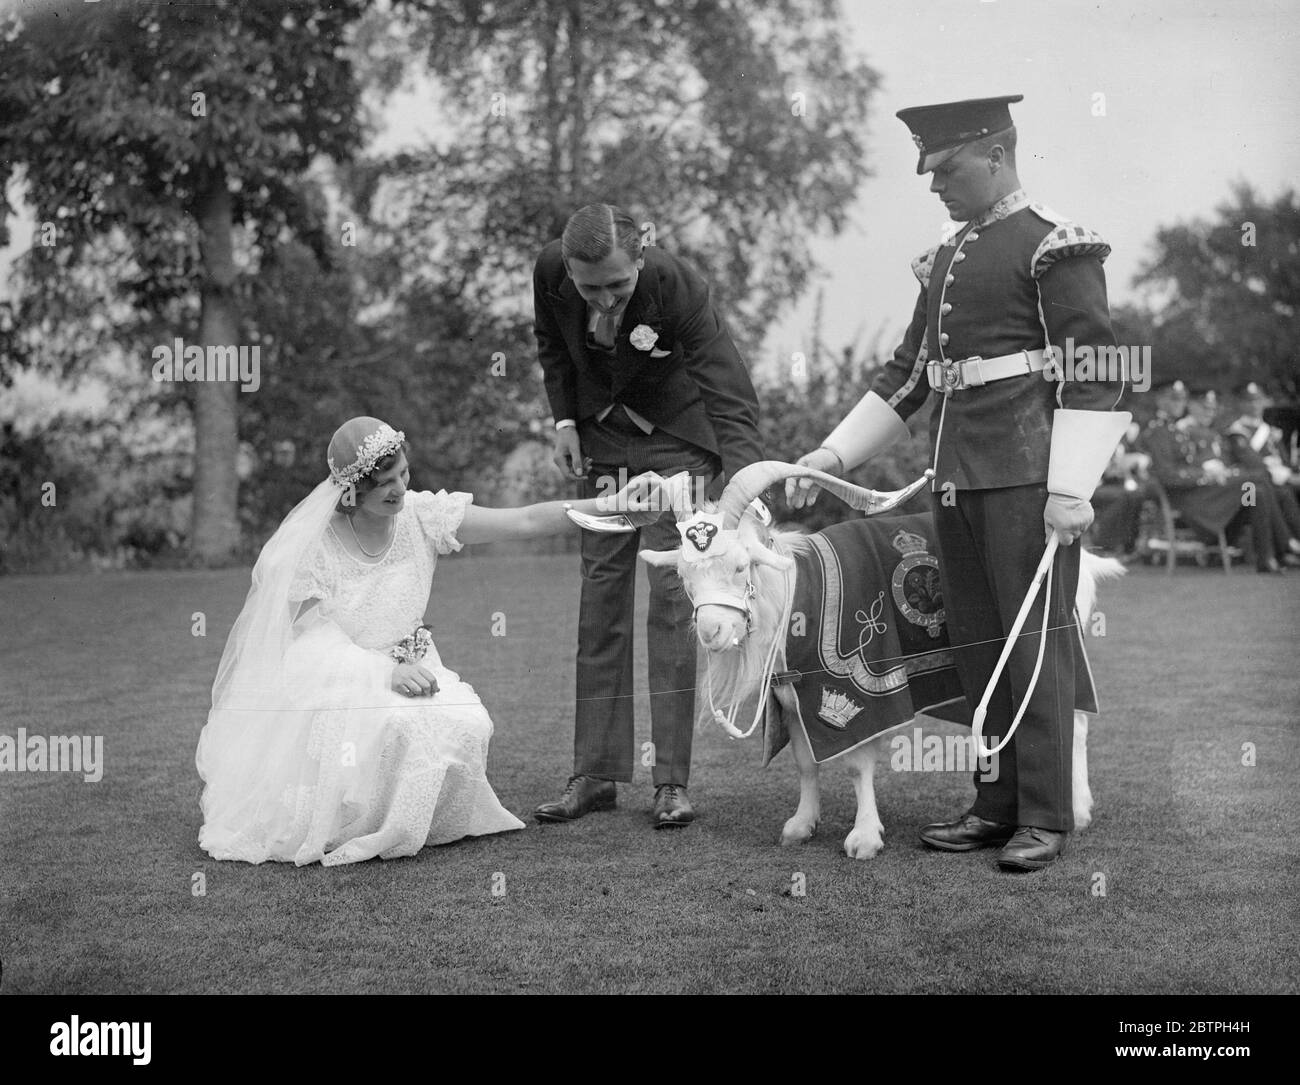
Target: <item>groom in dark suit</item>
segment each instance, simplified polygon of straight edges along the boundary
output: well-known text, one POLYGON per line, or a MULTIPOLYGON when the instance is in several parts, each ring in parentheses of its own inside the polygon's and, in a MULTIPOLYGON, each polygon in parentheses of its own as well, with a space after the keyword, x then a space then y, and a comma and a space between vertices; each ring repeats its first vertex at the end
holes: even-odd
MULTIPOLYGON (((583 480, 584 496, 614 493, 619 479, 650 470, 666 476, 686 471, 716 494, 722 478, 763 457, 757 427, 757 400, 749 375, 700 275, 686 263, 644 243, 633 218, 614 206, 594 203, 572 215, 560 239, 543 248, 534 270, 535 332, 555 427, 555 463, 570 477, 583 480)), ((569 821, 615 804, 616 781, 631 782, 633 763, 633 612, 637 550, 679 546, 675 517, 669 511, 655 523, 629 534, 582 533, 582 585, 576 677, 575 768, 562 797, 535 810, 538 821, 569 821)), ((655 827, 682 826, 695 817, 687 793, 694 716, 695 648, 689 626, 693 608, 673 570, 650 569, 650 602, 647 622, 655 827)))

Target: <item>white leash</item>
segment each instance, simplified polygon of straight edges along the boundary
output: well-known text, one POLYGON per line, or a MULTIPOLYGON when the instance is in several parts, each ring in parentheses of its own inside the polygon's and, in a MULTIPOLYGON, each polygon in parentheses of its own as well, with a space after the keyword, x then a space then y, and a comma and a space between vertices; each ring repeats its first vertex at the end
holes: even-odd
MULTIPOLYGON (((1057 534, 1053 532, 1013 626, 1006 639, 1000 658, 973 717, 972 730, 980 757, 990 757, 1002 750, 1010 741, 1025 714, 1040 673, 1045 650, 1053 580, 1054 557, 1059 545, 1057 534), (983 737, 983 727, 991 697, 1027 617, 1030 607, 1045 576, 1046 584, 1038 652, 1035 667, 1019 708, 1005 735, 995 748, 988 750, 983 737)), ((942 400, 941 415, 936 433, 932 466, 936 474, 949 394, 945 393, 942 400)))
POLYGON ((980 757, 990 757, 1004 748, 1012 738, 1026 711, 1040 672, 1044 654, 1051 598, 1055 555, 1059 545, 1059 539, 1054 530, 1001 653, 999 660, 973 716, 972 731, 980 757), (1038 652, 1035 667, 1019 708, 1003 740, 992 751, 984 745, 983 727, 991 697, 1027 618, 1029 610, 1045 577, 1046 584, 1038 652))

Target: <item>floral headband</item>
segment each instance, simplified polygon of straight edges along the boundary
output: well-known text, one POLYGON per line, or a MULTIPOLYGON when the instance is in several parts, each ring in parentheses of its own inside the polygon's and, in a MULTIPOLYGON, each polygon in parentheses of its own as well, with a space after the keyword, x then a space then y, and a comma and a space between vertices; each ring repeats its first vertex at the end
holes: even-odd
POLYGON ((393 430, 387 423, 380 423, 379 427, 367 436, 361 443, 357 451, 357 457, 350 465, 340 468, 331 456, 327 458, 331 479, 336 486, 345 487, 352 485, 373 471, 377 462, 386 456, 399 450, 405 441, 405 432, 393 430))

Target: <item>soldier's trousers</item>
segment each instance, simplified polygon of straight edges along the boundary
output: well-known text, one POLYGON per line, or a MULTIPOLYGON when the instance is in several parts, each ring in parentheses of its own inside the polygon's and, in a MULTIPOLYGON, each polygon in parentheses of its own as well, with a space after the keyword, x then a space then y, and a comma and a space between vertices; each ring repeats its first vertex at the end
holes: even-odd
MULTIPOLYGON (((1047 498, 1046 484, 987 490, 958 490, 949 502, 936 501, 935 516, 948 632, 964 693, 973 711, 980 700, 1045 549, 1043 514, 1047 498)), ((1004 823, 1063 831, 1073 830, 1071 771, 1075 694, 1076 636, 1074 608, 1081 546, 1077 543, 1057 551, 1048 618, 1048 633, 1041 671, 1024 717, 1010 743, 998 755, 996 780, 985 780, 993 773, 975 773, 977 797, 970 811, 983 818, 1004 823)), ((988 746, 1005 736, 1035 667, 1043 612, 1042 588, 991 700, 984 727, 988 746)))

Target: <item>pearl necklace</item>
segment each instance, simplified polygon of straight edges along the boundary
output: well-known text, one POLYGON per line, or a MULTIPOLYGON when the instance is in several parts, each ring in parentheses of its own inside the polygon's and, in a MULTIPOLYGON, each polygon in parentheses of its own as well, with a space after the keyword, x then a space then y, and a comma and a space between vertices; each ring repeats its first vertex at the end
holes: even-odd
POLYGON ((365 556, 372 558, 377 558, 383 556, 391 546, 395 535, 395 518, 389 518, 393 521, 392 526, 388 532, 388 539, 379 552, 373 553, 367 550, 361 542, 359 537, 356 531, 353 517, 348 517, 348 522, 355 541, 358 547, 365 556))

